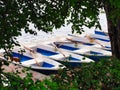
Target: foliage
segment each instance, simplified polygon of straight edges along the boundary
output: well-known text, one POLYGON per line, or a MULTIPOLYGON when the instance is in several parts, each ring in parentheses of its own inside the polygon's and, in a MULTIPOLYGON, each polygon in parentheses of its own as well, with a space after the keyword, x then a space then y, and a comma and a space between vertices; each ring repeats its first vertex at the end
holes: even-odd
POLYGON ((43 81, 37 80, 33 80, 32 77, 32 73, 29 72, 29 69, 23 69, 22 72, 19 72, 17 69, 16 72, 8 73, 3 72, 3 74, 1 76, 2 82, 0 84, 0 90, 49 90, 47 89, 52 90, 58 90, 58 87, 56 82, 52 82, 50 79, 46 79, 43 81), (22 73, 25 73, 26 75, 26 76, 22 78, 18 75, 22 73))
POLYGON ((81 33, 83 30, 83 26, 90 28, 94 26, 97 28, 100 28, 99 19, 98 15, 99 15, 101 7, 103 9, 104 7, 109 6, 109 8, 115 7, 111 10, 111 12, 109 16, 111 16, 112 20, 117 20, 120 16, 120 7, 119 5, 120 1, 118 0, 28 0, 7 0, 9 1, 4 0, 0 0, 0 31, 1 35, 0 39, 1 43, 0 45, 0 49, 3 48, 7 51, 9 51, 14 45, 18 45, 18 42, 16 41, 16 37, 20 35, 21 35, 21 30, 23 30, 27 33, 33 34, 35 35, 37 34, 36 31, 30 29, 29 27, 30 23, 34 24, 35 28, 39 29, 37 30, 42 30, 46 32, 52 31, 53 28, 60 28, 60 27, 65 25, 65 21, 67 18, 67 24, 73 23, 72 24, 72 32, 76 32, 81 33), (115 13, 117 14, 112 14, 115 13))
POLYGON ((22 72, 18 70, 15 71, 17 72, 13 72, 7 73, 3 72, 1 76, 2 82, 1 84, 0 82, 0 90, 42 90, 40 89, 44 90, 47 90, 47 87, 48 86, 51 86, 49 85, 50 81, 51 80, 46 80, 43 82, 39 81, 41 80, 36 80, 36 81, 32 79, 32 73, 30 73, 28 68, 26 68, 22 70, 22 72), (20 74, 24 73, 26 74, 26 76, 21 78, 20 75, 20 74), (46 82, 47 84, 47 85, 46 87, 46 82))
POLYGON ((76 89, 74 90, 119 90, 120 88, 120 70, 119 72, 120 66, 120 61, 118 59, 114 59, 110 60, 112 59, 104 60, 105 59, 98 61, 98 62, 86 64, 82 64, 82 66, 77 68, 71 69, 67 69, 60 72, 59 73, 58 75, 57 73, 53 79, 53 81, 58 82, 58 85, 63 87, 64 89, 61 90, 65 90, 65 88, 69 88, 69 89, 66 90, 70 90, 70 88, 74 88, 76 89))
POLYGON ((4 74, 7 78, 8 79, 4 79, 4 83, 7 82, 6 86, 3 87, 3 84, 0 89, 1 90, 36 90, 119 90, 120 88, 120 60, 116 59, 112 59, 104 60, 104 59, 94 63, 93 62, 88 64, 82 64, 82 66, 74 68, 69 68, 61 70, 56 74, 51 76, 51 79, 46 79, 42 81, 37 80, 35 81, 34 81, 31 79, 32 77, 31 73, 27 69, 22 72, 26 72, 27 76, 23 78, 21 78, 18 76, 18 72, 16 73, 4 73, 4 74))

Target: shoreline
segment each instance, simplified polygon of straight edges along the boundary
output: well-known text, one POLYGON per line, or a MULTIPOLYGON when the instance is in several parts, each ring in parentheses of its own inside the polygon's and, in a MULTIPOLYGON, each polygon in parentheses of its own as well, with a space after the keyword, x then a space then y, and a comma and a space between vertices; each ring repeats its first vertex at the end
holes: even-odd
MULTIPOLYGON (((8 65, 10 66, 3 65, 2 68, 4 69, 3 72, 7 72, 5 73, 9 72, 13 73, 11 72, 16 72, 17 69, 20 73, 21 72, 19 75, 22 79, 23 78, 27 75, 24 73, 22 73, 22 70, 25 68, 19 65, 15 65, 11 63, 11 64, 8 65)), ((48 75, 43 74, 39 72, 33 70, 29 70, 29 73, 32 73, 32 78, 35 82, 35 80, 40 80, 41 81, 45 79, 50 79, 50 76, 48 75)), ((27 72, 28 72, 28 71, 27 70, 27 72)))

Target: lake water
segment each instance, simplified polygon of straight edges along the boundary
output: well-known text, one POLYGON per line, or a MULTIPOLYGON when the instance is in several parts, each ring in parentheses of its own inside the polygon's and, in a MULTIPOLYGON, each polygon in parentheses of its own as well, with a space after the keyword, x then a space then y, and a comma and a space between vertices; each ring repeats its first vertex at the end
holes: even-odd
MULTIPOLYGON (((71 25, 67 25, 69 26, 61 27, 62 28, 55 30, 57 29, 52 30, 54 31, 50 33, 46 33, 42 31, 37 31, 37 36, 32 35, 24 33, 24 31, 22 31, 22 36, 20 36, 18 37, 18 41, 22 42, 23 43, 36 43, 40 40, 45 40, 56 37, 57 36, 65 35, 70 34, 71 34, 72 29, 71 31, 71 25)), ((104 13, 100 14, 99 18, 100 16, 100 23, 103 31, 106 31, 107 29, 106 21, 106 17, 104 13)), ((95 28, 87 29, 89 28, 83 28, 85 29, 85 33, 90 34, 90 33, 94 33, 95 28)), ((30 25, 30 28, 37 30, 32 26, 34 25, 30 25)))

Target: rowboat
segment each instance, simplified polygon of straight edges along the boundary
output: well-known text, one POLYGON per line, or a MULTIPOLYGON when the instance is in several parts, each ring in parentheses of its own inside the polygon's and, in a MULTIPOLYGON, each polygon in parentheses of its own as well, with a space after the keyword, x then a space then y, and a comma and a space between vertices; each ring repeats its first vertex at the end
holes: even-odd
POLYGON ((105 48, 104 49, 111 51, 110 39, 107 32, 102 31, 98 30, 95 30, 94 34, 88 35, 92 37, 90 38, 93 38, 97 40, 104 41, 102 44, 103 44, 105 48), (108 42, 108 43, 107 44, 107 42, 108 42))
POLYGON ((108 36, 108 33, 103 31, 97 30, 95 30, 95 34, 106 36, 108 36))
POLYGON ((88 36, 91 36, 91 38, 95 38, 94 39, 106 42, 110 42, 110 40, 108 36, 106 36, 95 34, 92 34, 88 36))
POLYGON ((89 56, 89 58, 94 60, 97 61, 101 58, 104 57, 102 58, 109 57, 111 56, 111 52, 103 49, 97 48, 96 49, 97 45, 90 45, 85 43, 84 45, 84 43, 80 43, 78 42, 76 46, 75 44, 72 40, 72 43, 68 43, 68 41, 57 42, 57 41, 53 43, 59 48, 70 52, 73 53, 85 56, 89 56))
POLYGON ((110 42, 110 40, 107 32, 102 31, 98 30, 95 30, 94 35, 93 33, 93 37, 98 38, 96 39, 102 40, 108 42, 110 42))
MULTIPOLYGON (((82 39, 82 41, 87 40, 87 42, 93 43, 97 43, 93 41, 96 41, 100 43, 110 43, 109 37, 107 36, 108 37, 104 36, 103 36, 95 34, 85 35, 81 37, 80 35, 68 34, 68 37, 71 38, 78 38, 79 41, 79 38, 83 38, 82 39)), ((81 40, 81 39, 80 39, 80 40, 81 40)))
POLYGON ((90 46, 86 47, 80 50, 85 50, 87 52, 81 53, 82 52, 78 50, 76 51, 74 52, 77 53, 81 55, 84 55, 95 61, 98 61, 102 59, 110 58, 112 55, 111 51, 108 51, 101 49, 93 47, 88 47, 90 46))
POLYGON ((55 60, 65 64, 66 63, 72 66, 72 67, 82 64, 80 63, 85 63, 94 62, 94 61, 84 56, 75 54, 73 53, 68 52, 64 50, 57 48, 53 43, 53 46, 48 44, 38 44, 34 46, 29 47, 34 50, 38 53, 45 56, 46 57, 51 58, 55 60))
MULTIPOLYGON (((34 53, 27 50, 25 50, 25 53, 24 51, 22 55, 19 51, 18 53, 18 48, 15 48, 12 53, 12 55, 9 59, 11 62, 12 60, 12 63, 26 67, 29 67, 31 69, 45 73, 51 72, 55 72, 59 70, 60 69, 62 69, 66 67, 62 64, 56 61, 49 58, 44 57, 34 52, 34 53)), ((4 52, 0 52, 1 57, 2 56, 4 52)))
POLYGON ((76 35, 78 36, 71 34, 69 34, 67 38, 67 40, 76 42, 80 43, 84 43, 86 45, 91 46, 89 45, 93 46, 93 45, 97 46, 97 48, 105 49, 106 50, 111 51, 111 47, 110 42, 106 41, 105 39, 100 37, 102 39, 98 39, 96 38, 100 38, 94 34, 88 35, 87 35, 83 37, 76 35))

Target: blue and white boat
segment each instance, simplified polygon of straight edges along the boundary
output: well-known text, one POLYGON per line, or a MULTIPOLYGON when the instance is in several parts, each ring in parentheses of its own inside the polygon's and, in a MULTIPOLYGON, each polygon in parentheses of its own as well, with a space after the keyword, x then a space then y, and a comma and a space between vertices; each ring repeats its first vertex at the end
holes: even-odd
POLYGON ((103 41, 110 42, 110 40, 107 32, 102 31, 98 30, 95 30, 95 34, 94 32, 93 37, 95 38, 103 41))
POLYGON ((106 36, 108 36, 108 33, 100 30, 95 30, 95 34, 106 36))
POLYGON ((97 47, 98 48, 99 48, 111 51, 111 47, 110 42, 106 41, 106 38, 102 38, 102 36, 96 36, 96 34, 86 35, 83 37, 76 35, 78 36, 71 34, 69 34, 67 38, 69 41, 73 41, 78 43, 82 43, 89 46, 92 45, 90 46, 96 45, 97 47), (100 39, 97 39, 98 38, 100 39))
MULTIPOLYGON (((103 49, 97 48, 96 49, 97 45, 85 44, 87 43, 83 44, 85 43, 80 44, 82 43, 79 44, 79 42, 76 46, 75 43, 68 43, 68 41, 57 42, 57 41, 53 43, 59 48, 63 50, 65 50, 69 52, 79 54, 79 55, 90 56, 88 57, 96 61, 101 57, 110 57, 111 56, 111 52, 103 49)), ((49 45, 51 45, 50 43, 49 45)))
POLYGON ((111 51, 107 51, 103 49, 97 48, 93 46, 93 47, 88 46, 86 47, 85 47, 79 50, 73 51, 76 53, 87 56, 88 57, 91 59, 95 60, 96 61, 100 61, 98 60, 103 59, 110 58, 112 55, 111 51), (87 52, 82 52, 82 54, 80 50, 85 51, 87 52))
POLYGON ((43 44, 37 44, 37 45, 30 47, 30 48, 34 50, 40 54, 45 56, 46 57, 52 58, 53 59, 62 63, 67 63, 72 66, 81 65, 79 64, 84 63, 95 62, 93 60, 81 55, 79 55, 69 52, 66 51, 58 48, 54 45, 52 46, 53 45, 43 44))
POLYGON ((102 43, 105 47, 105 49, 111 51, 110 39, 107 32, 98 30, 95 30, 94 34, 90 35, 91 37, 97 39, 101 41, 105 41, 102 43))
MULTIPOLYGON (((26 50, 24 50, 26 51, 22 53, 24 54, 21 54, 17 51, 20 50, 15 48, 12 53, 12 59, 9 59, 13 62, 12 63, 20 65, 25 67, 29 67, 34 70, 46 72, 46 74, 48 70, 48 72, 51 71, 49 72, 55 71, 59 71, 57 70, 62 69, 66 67, 62 64, 56 61, 42 56, 37 54, 38 53, 31 53, 30 51, 26 50)), ((0 52, 0 56, 1 55, 5 52, 0 52)))

